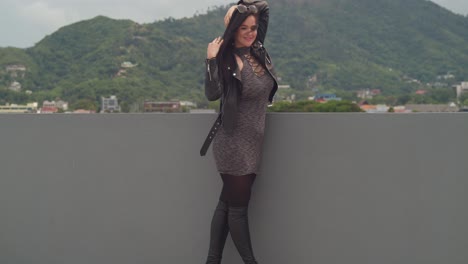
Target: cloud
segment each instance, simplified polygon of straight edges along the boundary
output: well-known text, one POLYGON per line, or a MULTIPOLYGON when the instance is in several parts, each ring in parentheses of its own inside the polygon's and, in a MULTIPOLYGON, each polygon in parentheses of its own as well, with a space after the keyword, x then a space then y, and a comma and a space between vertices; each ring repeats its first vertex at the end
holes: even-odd
POLYGON ((468 15, 468 1, 464 0, 432 0, 432 2, 434 2, 452 11, 453 12, 464 15, 468 15))
MULTIPOLYGON (((78 21, 92 18, 101 15, 107 16, 116 19, 129 19, 139 23, 149 23, 169 17, 179 18, 184 17, 189 17, 197 12, 202 13, 206 12, 207 8, 217 5, 226 5, 236 2, 236 0, 199 0, 195 1, 179 0, 57 0, 0 0, 0 31, 3 37, 0 38, 0 47, 9 45, 19 47, 28 47, 41 40, 46 34, 50 34, 62 27, 78 21)), ((460 14, 468 14, 468 1, 464 0, 432 0, 440 5, 460 14)))
POLYGON ((207 8, 216 5, 225 5, 236 1, 222 0, 200 0, 196 1, 178 0, 67 0, 0 0, 0 32, 8 37, 0 38, 0 47, 9 46, 21 47, 22 48, 33 46, 35 42, 40 41, 45 35, 50 34, 62 27, 81 20, 90 19, 99 15, 103 15, 116 19, 129 19, 139 23, 149 23, 169 17, 179 18, 192 16, 197 11, 201 13, 205 12, 207 8))
POLYGON ((19 11, 18 13, 22 21, 27 21, 34 24, 50 29, 55 28, 62 26, 67 23, 67 21, 64 9, 49 6, 46 2, 34 2, 27 5, 18 7, 19 11))

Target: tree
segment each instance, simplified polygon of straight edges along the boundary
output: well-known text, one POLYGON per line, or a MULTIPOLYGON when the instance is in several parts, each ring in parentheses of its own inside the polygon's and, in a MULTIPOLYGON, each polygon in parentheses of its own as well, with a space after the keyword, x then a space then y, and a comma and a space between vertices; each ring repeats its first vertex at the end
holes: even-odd
POLYGON ((398 96, 396 101, 396 105, 405 105, 411 100, 411 96, 407 94, 399 96, 398 96))
POLYGON ((433 89, 430 93, 430 98, 431 96, 432 100, 438 103, 447 103, 455 100, 456 94, 454 90, 444 89, 433 89))
POLYGON ((129 113, 130 111, 130 107, 128 103, 127 102, 123 102, 120 104, 121 110, 124 113, 129 113))
POLYGON ((361 112, 360 107, 356 104, 349 101, 330 101, 325 103, 321 103, 313 101, 307 101, 299 101, 291 103, 289 102, 276 102, 273 106, 268 108, 268 112, 361 112))
POLYGON ((88 99, 81 99, 79 100, 70 107, 75 110, 81 109, 88 110, 92 110, 96 111, 98 107, 97 108, 97 104, 95 101, 88 99))
POLYGON ((466 103, 468 99, 468 93, 462 93, 460 97, 459 98, 459 102, 463 104, 463 105, 468 105, 468 104, 466 104, 466 103))
POLYGON ((465 99, 462 104, 465 106, 468 106, 468 99, 465 99))

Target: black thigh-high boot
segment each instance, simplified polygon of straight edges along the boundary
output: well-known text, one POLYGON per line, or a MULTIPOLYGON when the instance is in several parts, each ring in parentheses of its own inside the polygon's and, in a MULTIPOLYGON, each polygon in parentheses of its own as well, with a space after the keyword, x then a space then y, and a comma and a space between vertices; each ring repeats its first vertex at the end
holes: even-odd
POLYGON ((210 243, 207 261, 206 260, 206 264, 221 264, 222 255, 228 233, 229 233, 228 222, 227 223, 228 209, 227 204, 220 200, 215 210, 212 220, 211 224, 210 243))
POLYGON ((248 220, 248 207, 232 207, 230 206, 228 210, 228 224, 232 239, 239 253, 245 264, 257 264, 253 252, 250 236, 248 220))

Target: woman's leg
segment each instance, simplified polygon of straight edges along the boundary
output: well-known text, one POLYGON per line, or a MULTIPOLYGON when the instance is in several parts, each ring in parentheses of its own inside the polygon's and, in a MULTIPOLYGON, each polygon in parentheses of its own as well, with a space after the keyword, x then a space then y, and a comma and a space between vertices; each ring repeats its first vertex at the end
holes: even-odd
POLYGON ((207 259, 206 264, 221 264, 222 255, 226 240, 229 230, 227 222, 228 208, 226 203, 220 200, 219 201, 214 213, 211 224, 210 243, 208 255, 207 259))
POLYGON ((257 263, 254 256, 250 236, 248 218, 248 206, 251 194, 251 188, 255 180, 256 176, 255 174, 244 175, 242 176, 237 176, 225 174, 221 174, 224 184, 222 193, 220 199, 226 201, 228 205, 228 224, 232 239, 241 257, 246 264, 255 264, 257 263))
POLYGON ((221 174, 223 182, 223 187, 218 204, 214 213, 211 224, 210 245, 208 256, 206 264, 220 264, 225 243, 228 233, 231 232, 231 236, 236 247, 244 262, 250 264, 256 264, 251 244, 248 220, 248 204, 250 200, 251 188, 255 179, 256 175, 252 174, 240 176, 236 176, 225 174, 221 174))

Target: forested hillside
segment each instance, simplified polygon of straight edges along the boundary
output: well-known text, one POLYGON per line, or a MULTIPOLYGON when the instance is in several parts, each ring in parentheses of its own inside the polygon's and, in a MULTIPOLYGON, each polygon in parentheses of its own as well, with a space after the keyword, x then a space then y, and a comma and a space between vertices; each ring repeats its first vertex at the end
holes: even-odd
MULTIPOLYGON (((324 92, 337 92, 346 97, 352 97, 358 89, 381 89, 384 96, 404 97, 423 87, 452 96, 451 84, 468 79, 468 18, 454 14, 429 1, 416 0, 277 0, 271 2, 271 19, 266 45, 272 55, 279 76, 284 84, 291 85, 295 94, 305 96, 315 89, 324 92), (454 77, 441 78, 448 74, 454 77)), ((73 103, 82 100, 98 103, 100 96, 117 95, 121 101, 129 105, 146 99, 165 100, 177 99, 194 101, 203 106, 207 104, 203 94, 204 62, 207 43, 224 32, 222 21, 227 7, 213 7, 207 14, 181 19, 168 19, 149 24, 138 24, 129 20, 115 20, 100 16, 93 19, 69 25, 46 37, 30 49, 0 48, 0 103, 62 98, 73 103), (13 65, 23 65, 27 69, 22 74, 6 68, 13 65), (21 84, 21 92, 13 92, 7 88, 15 81, 21 84)))

